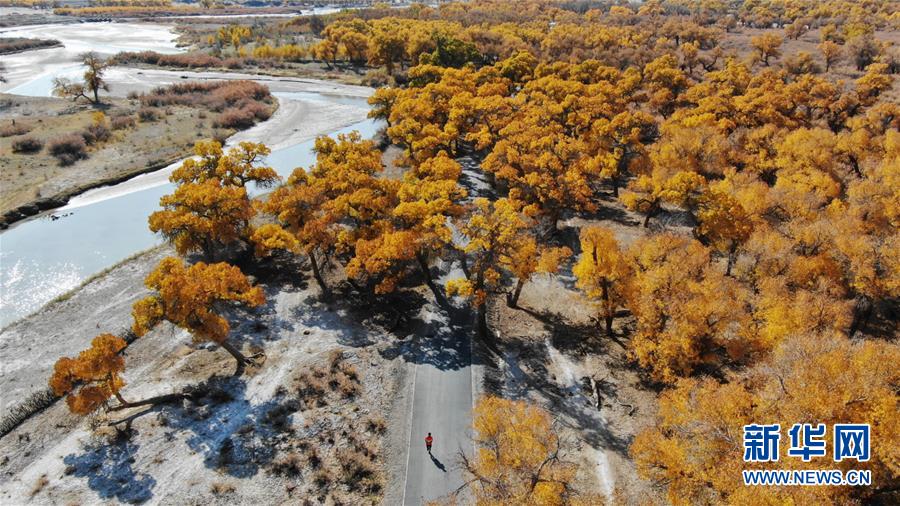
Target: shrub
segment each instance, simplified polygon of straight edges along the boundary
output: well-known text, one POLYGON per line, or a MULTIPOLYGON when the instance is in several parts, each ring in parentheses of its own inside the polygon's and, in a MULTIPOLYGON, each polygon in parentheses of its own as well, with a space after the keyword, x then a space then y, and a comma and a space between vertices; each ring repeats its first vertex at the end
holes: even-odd
POLYGON ((0 127, 0 137, 8 137, 26 134, 30 131, 32 127, 26 124, 20 123, 16 124, 12 122, 11 124, 0 127))
POLYGON ((309 464, 312 469, 319 469, 322 465, 323 461, 318 452, 314 447, 310 447, 307 453, 307 457, 309 464))
POLYGON ((313 477, 313 481, 319 488, 323 489, 328 487, 334 481, 334 477, 332 473, 329 469, 323 467, 316 472, 313 477))
POLYGON ((240 130, 248 128, 254 125, 256 120, 256 116, 252 110, 245 108, 226 108, 215 122, 215 126, 225 128, 230 128, 240 130))
POLYGON ((44 143, 39 139, 32 137, 25 137, 20 139, 16 139, 12 144, 12 150, 16 153, 27 153, 27 154, 39 152, 43 147, 44 143))
POLYGON ((303 459, 298 453, 289 453, 273 462, 272 467, 272 472, 278 475, 290 477, 298 477, 302 475, 302 471, 304 466, 303 459))
MULTIPOLYGON (((238 58, 229 58, 220 63, 229 69, 240 69, 244 67, 245 60, 238 58)), ((251 63, 248 60, 247 63, 251 63)))
POLYGON ((214 482, 211 486, 210 490, 212 494, 217 496, 229 494, 235 492, 235 488, 233 484, 218 482, 214 482))
POLYGON ((156 109, 149 107, 141 107, 138 111, 138 116, 141 122, 151 122, 157 120, 159 116, 158 112, 156 109))
POLYGON ((217 129, 212 132, 212 139, 218 142, 222 145, 225 145, 229 136, 229 132, 225 130, 217 129))
POLYGON ((297 383, 298 397, 302 400, 306 400, 324 402, 322 399, 326 392, 326 381, 322 378, 315 375, 304 372, 298 378, 297 383))
POLYGON ((86 146, 83 136, 76 134, 69 134, 50 142, 48 146, 50 154, 57 158, 61 165, 70 165, 81 159, 87 158, 86 146))
POLYGON ((133 116, 119 116, 111 119, 111 126, 113 130, 120 130, 130 128, 135 126, 136 122, 133 116))
POLYGON ((162 54, 152 51, 144 51, 140 52, 122 52, 112 58, 117 64, 140 63, 181 68, 214 67, 219 67, 223 66, 223 61, 217 57, 200 52, 195 52, 179 54, 162 54))
POLYGON ((376 88, 388 85, 392 83, 392 79, 389 73, 384 68, 376 68, 368 71, 362 79, 362 84, 376 88))
POLYGON ((375 467, 367 457, 358 451, 345 450, 337 452, 338 460, 342 471, 341 480, 351 490, 373 493, 380 491, 380 484, 378 480, 375 467))
POLYGON ((33 486, 31 490, 30 495, 32 497, 38 494, 42 490, 43 490, 46 485, 49 484, 49 480, 46 474, 40 476, 33 486))
POLYGON ((376 434, 383 434, 386 430, 386 422, 383 417, 378 416, 370 418, 366 421, 367 430, 376 434))
POLYGON ((81 136, 88 145, 92 145, 99 142, 103 142, 109 139, 111 135, 109 128, 102 124, 92 124, 83 131, 81 132, 81 136))

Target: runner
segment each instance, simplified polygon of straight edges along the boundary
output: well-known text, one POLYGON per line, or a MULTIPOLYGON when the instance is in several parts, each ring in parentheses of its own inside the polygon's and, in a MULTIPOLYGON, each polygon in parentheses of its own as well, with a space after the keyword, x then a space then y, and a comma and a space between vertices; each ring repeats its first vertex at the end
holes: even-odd
POLYGON ((430 431, 425 439, 426 448, 429 454, 431 454, 431 451, 433 442, 433 438, 430 431))

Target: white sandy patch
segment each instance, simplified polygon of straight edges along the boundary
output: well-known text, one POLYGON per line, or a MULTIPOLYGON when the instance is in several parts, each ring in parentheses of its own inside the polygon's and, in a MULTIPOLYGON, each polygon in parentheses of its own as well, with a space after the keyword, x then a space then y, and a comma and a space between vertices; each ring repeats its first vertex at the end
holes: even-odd
MULTIPOLYGON (((545 344, 549 359, 548 370, 555 375, 557 384, 562 387, 567 394, 566 403, 570 405, 570 409, 579 411, 595 420, 598 426, 606 427, 609 422, 592 406, 592 400, 584 395, 579 384, 579 378, 585 375, 582 366, 576 363, 553 346, 549 339, 545 344)), ((605 449, 585 442, 584 449, 586 459, 589 465, 597 466, 594 469, 595 478, 605 496, 611 500, 613 496, 614 486, 614 480, 611 466, 605 449)))
POLYGON ((600 486, 602 492, 611 502, 614 492, 614 480, 610 464, 605 450, 595 448, 589 445, 585 445, 585 450, 588 456, 588 460, 589 464, 593 461, 596 478, 600 486))

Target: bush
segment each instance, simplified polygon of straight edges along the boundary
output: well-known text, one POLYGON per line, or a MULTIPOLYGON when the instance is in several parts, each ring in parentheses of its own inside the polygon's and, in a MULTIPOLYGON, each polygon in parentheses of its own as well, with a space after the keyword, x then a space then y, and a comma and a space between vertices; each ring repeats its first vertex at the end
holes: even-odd
POLYGON ((141 122, 151 122, 157 120, 159 116, 158 110, 150 107, 143 107, 138 110, 138 116, 141 122))
POLYGON ((304 466, 304 462, 302 457, 296 453, 290 453, 274 461, 272 467, 272 471, 277 475, 292 477, 301 477, 304 466))
POLYGON ((16 139, 12 144, 12 151, 16 153, 35 153, 40 151, 43 147, 44 143, 39 139, 32 137, 25 137, 20 139, 16 139))
POLYGON ((102 124, 92 124, 83 131, 82 130, 81 135, 87 145, 92 145, 99 142, 103 142, 109 139, 111 135, 109 128, 102 124))
POLYGON ((375 467, 367 457, 360 452, 347 450, 338 451, 337 457, 341 468, 341 480, 351 491, 364 491, 370 493, 377 493, 381 488, 375 467))
POLYGON ((217 496, 229 494, 234 493, 236 489, 234 485, 226 483, 219 482, 215 482, 210 486, 210 491, 213 495, 217 496))
POLYGON ((180 54, 162 54, 152 51, 143 51, 141 52, 122 52, 113 57, 113 61, 118 64, 141 63, 164 66, 182 68, 213 67, 223 67, 223 61, 217 57, 200 52, 195 52, 180 54))
POLYGON ((343 374, 337 374, 335 377, 337 381, 337 388, 345 398, 355 398, 360 392, 360 387, 359 383, 343 374))
POLYGON ((392 79, 389 73, 383 68, 369 70, 362 79, 362 84, 365 85, 376 88, 392 84, 392 79))
POLYGON ((135 126, 136 122, 133 116, 119 116, 111 119, 111 126, 113 130, 120 130, 130 128, 135 126))
POLYGON ((70 134, 50 142, 48 147, 50 154, 57 158, 61 165, 70 165, 81 159, 87 158, 86 145, 83 136, 76 134, 70 134))
POLYGON ((386 431, 386 422, 383 417, 378 416, 369 418, 366 422, 366 427, 368 431, 377 434, 384 434, 386 431))
POLYGON ((224 110, 215 123, 215 127, 230 128, 240 130, 248 128, 254 125, 256 120, 256 116, 253 111, 246 108, 231 108, 224 110))
POLYGON ((16 124, 12 122, 11 124, 0 127, 0 137, 8 137, 26 134, 31 130, 31 126, 21 123, 16 124))
POLYGON ((326 381, 314 371, 313 374, 303 373, 298 377, 297 386, 298 397, 302 400, 309 401, 309 404, 324 404, 324 396, 326 392, 326 381))

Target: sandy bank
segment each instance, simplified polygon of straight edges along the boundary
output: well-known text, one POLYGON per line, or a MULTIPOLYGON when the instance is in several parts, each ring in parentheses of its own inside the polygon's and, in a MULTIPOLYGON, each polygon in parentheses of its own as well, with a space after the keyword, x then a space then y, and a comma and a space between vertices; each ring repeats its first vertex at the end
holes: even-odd
MULTIPOLYGON (((337 494, 354 504, 376 504, 386 491, 396 490, 394 471, 402 456, 409 383, 407 352, 404 341, 384 329, 385 317, 351 299, 328 305, 318 302, 317 289, 302 274, 263 284, 268 303, 252 311, 235 310, 228 314, 232 324, 231 341, 249 353, 264 352, 261 364, 239 377, 231 377, 235 364, 224 351, 208 344, 194 344, 188 334, 167 324, 136 340, 126 351, 125 395, 133 400, 175 391, 216 376, 216 399, 152 408, 134 420, 130 437, 119 440, 112 431, 94 429, 100 424, 142 412, 138 409, 89 417, 69 415, 64 402, 58 402, 27 420, 0 441, 0 502, 13 505, 28 502, 93 504, 106 501, 159 503, 274 504, 306 497, 323 504, 327 494, 337 494), (358 374, 359 392, 349 397, 330 386, 324 404, 295 403, 299 373, 328 367, 338 349, 348 367, 358 374), (381 491, 361 492, 346 484, 342 458, 362 447, 371 449, 371 463, 380 471, 381 491), (315 470, 307 463, 309 447, 315 448, 333 480, 323 490, 314 479, 315 470), (301 459, 298 474, 283 474, 277 466, 296 457, 301 459)), ((53 362, 60 356, 76 354, 97 332, 122 332, 130 323, 130 305, 147 292, 139 285, 146 274, 170 250, 160 248, 119 265, 61 301, 1 331, 0 361, 5 365, 0 382, 4 406, 45 385, 53 362)))

